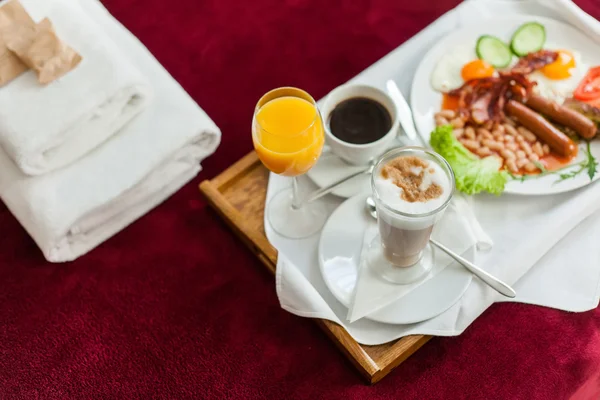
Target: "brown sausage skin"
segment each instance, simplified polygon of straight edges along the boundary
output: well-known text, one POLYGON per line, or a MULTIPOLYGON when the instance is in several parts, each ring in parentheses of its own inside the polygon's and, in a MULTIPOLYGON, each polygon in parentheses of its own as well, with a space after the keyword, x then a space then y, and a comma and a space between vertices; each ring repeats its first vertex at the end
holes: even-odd
POLYGON ((521 124, 535 134, 542 142, 546 143, 557 153, 562 156, 570 157, 576 154, 577 148, 575 144, 572 140, 546 120, 539 114, 521 103, 513 100, 509 100, 506 105, 506 111, 512 116, 521 124))
POLYGON ((590 139, 594 137, 597 129, 593 121, 592 121, 583 115, 577 112, 536 94, 532 94, 525 103, 529 107, 556 122, 574 130, 582 137, 586 139, 590 139))

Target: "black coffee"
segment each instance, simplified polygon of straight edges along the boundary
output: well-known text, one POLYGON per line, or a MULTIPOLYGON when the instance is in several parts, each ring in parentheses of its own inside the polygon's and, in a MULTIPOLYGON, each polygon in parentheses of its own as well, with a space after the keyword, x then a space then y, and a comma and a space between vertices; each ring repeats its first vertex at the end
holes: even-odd
POLYGON ((345 100, 337 105, 331 113, 329 117, 329 128, 332 134, 339 139, 345 142, 355 144, 365 144, 377 141, 388 133, 392 125, 392 119, 388 110, 381 104, 373 99, 362 97, 358 97, 345 100))

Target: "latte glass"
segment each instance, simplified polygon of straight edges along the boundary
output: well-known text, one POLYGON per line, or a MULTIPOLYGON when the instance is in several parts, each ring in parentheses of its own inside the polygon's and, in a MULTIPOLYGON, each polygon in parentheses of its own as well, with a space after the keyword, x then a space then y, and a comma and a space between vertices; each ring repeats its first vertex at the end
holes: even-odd
POLYGON ((429 242, 431 234, 436 222, 441 219, 454 194, 455 183, 453 171, 445 159, 433 151, 419 147, 404 147, 389 151, 380 158, 373 171, 371 179, 373 196, 376 205, 379 234, 370 245, 368 262, 382 277, 391 282, 404 284, 416 281, 424 277, 431 269, 433 265, 432 251, 429 242), (448 187, 443 195, 444 199, 441 205, 430 211, 423 213, 408 213, 397 210, 378 192, 376 182, 381 173, 381 169, 389 162, 397 157, 413 156, 437 164, 448 180, 448 187))

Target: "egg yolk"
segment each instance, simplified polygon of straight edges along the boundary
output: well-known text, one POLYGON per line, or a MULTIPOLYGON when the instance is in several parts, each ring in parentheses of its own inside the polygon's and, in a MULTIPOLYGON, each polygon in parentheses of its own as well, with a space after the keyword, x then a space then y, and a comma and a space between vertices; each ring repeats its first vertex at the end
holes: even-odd
POLYGON ((558 51, 558 58, 554 62, 547 65, 542 68, 541 71, 546 77, 552 80, 560 80, 569 78, 572 75, 570 70, 576 66, 575 60, 572 53, 568 51, 562 50, 558 51))
POLYGON ((464 65, 461 71, 461 75, 464 81, 471 81, 469 80, 484 78, 493 76, 495 71, 493 66, 492 66, 483 60, 478 59, 470 62, 464 65))

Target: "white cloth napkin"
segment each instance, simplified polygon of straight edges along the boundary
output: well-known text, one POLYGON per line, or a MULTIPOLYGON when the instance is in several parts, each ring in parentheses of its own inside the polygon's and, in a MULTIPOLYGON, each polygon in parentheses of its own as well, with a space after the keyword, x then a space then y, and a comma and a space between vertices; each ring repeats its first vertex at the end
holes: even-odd
POLYGON ((156 60, 151 53, 95 0, 76 0, 114 42, 119 44, 145 76, 152 76, 157 99, 148 109, 103 145, 78 161, 60 170, 40 176, 26 176, 13 164, 5 153, 0 150, 0 197, 37 243, 49 261, 57 262, 72 260, 85 253, 116 233, 165 199, 196 175, 200 169, 199 162, 214 152, 220 141, 220 130, 156 60))
POLYGON ((148 106, 152 92, 147 80, 95 21, 82 10, 77 1, 67 0, 22 0, 23 5, 36 22, 47 16, 52 22, 59 37, 83 57, 79 65, 64 76, 47 85, 41 85, 33 71, 29 71, 0 89, 0 145, 25 174, 36 175, 43 174, 72 163, 104 142, 148 106))
POLYGON ((557 12, 560 13, 563 19, 579 29, 585 33, 591 38, 600 44, 600 25, 596 19, 584 11, 571 0, 538 0, 539 4, 544 5, 551 8, 557 12))
MULTIPOLYGON (((277 292, 282 307, 292 313, 306 317, 328 319, 340 324, 360 343, 371 345, 384 343, 411 334, 429 334, 441 336, 458 335, 495 301, 513 301, 541 305, 571 311, 583 311, 596 308, 600 293, 600 230, 596 228, 600 222, 600 185, 594 184, 582 189, 554 196, 532 197, 505 195, 501 197, 479 196, 473 200, 474 211, 481 225, 494 241, 493 250, 478 253, 474 262, 509 284, 518 292, 514 300, 503 299, 475 277, 462 299, 448 310, 431 320, 409 325, 393 325, 378 323, 364 318, 353 323, 346 321, 347 308, 337 301, 326 287, 318 267, 317 249, 318 235, 299 241, 291 241, 276 235, 265 220, 267 237, 279 251, 277 270, 277 292)), ((544 7, 538 1, 468 0, 444 15, 426 29, 356 77, 354 81, 372 84, 383 89, 387 79, 392 78, 398 83, 404 94, 408 94, 415 68, 425 53, 439 38, 476 18, 491 18, 496 15, 527 14, 546 16, 564 21, 563 12, 544 7)), ((271 174, 267 199, 290 183, 284 178, 271 174)), ((340 199, 327 198, 331 210, 341 203, 340 199)))
MULTIPOLYGON (((417 282, 400 285, 389 282, 381 278, 366 262, 367 251, 372 241, 379 233, 374 219, 372 224, 365 231, 362 247, 358 276, 347 316, 348 322, 354 322, 383 308, 394 303, 437 275, 453 262, 449 256, 440 251, 433 252, 433 266, 426 276, 417 282)), ((471 227, 468 218, 464 216, 465 201, 461 196, 457 196, 449 206, 441 220, 437 223, 431 236, 460 255, 466 255, 467 251, 477 245, 478 241, 471 227)))

